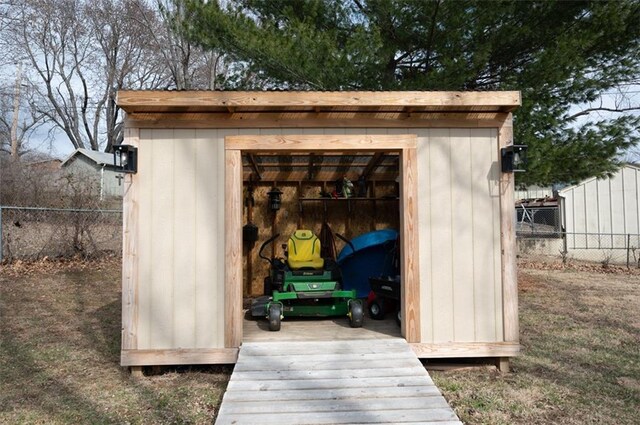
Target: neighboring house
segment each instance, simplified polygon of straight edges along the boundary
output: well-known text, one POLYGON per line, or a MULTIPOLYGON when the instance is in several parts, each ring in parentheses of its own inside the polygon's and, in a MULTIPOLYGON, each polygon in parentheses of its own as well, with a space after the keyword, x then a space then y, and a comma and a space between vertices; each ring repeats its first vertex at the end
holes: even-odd
POLYGON ((559 191, 563 221, 567 234, 566 250, 577 258, 582 251, 593 250, 601 250, 604 256, 626 258, 628 250, 633 250, 632 254, 637 255, 636 250, 640 251, 640 171, 640 165, 626 164, 611 177, 603 179, 590 178, 576 185, 565 188, 559 191))
POLYGON ((47 159, 45 160, 41 160, 27 163, 26 166, 32 169, 36 169, 49 172, 57 171, 60 168, 62 161, 58 159, 47 159))
POLYGON ((99 194, 101 200, 110 197, 122 197, 123 191, 123 183, 122 185, 123 174, 116 170, 113 161, 113 154, 89 150, 80 148, 71 154, 60 166, 62 170, 66 172, 67 176, 74 178, 78 182, 94 185, 99 194))

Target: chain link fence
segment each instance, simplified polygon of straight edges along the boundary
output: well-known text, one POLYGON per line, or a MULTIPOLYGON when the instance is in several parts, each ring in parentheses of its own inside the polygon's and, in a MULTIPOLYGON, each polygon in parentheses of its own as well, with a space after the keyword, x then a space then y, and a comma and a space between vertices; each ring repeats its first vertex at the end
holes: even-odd
POLYGON ((606 266, 610 264, 625 265, 629 268, 640 268, 640 234, 610 234, 592 233, 540 232, 534 233, 528 232, 518 233, 517 239, 518 254, 520 258, 536 261, 560 261, 564 263, 576 261, 599 263, 606 266))
POLYGON ((10 262, 16 260, 36 260, 44 258, 75 257, 90 258, 108 255, 120 256, 122 249, 122 214, 121 210, 103 209, 72 209, 0 206, 0 261, 10 262))

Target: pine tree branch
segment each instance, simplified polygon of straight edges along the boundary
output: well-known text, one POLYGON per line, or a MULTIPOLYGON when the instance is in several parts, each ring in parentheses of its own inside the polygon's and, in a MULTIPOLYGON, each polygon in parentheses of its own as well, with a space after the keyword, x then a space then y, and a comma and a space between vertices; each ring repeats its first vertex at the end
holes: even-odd
POLYGON ((567 120, 572 120, 578 117, 587 115, 591 113, 591 112, 595 112, 599 111, 606 112, 620 113, 632 111, 636 110, 640 110, 640 105, 635 107, 621 108, 614 108, 600 107, 588 108, 582 111, 567 117, 567 120))

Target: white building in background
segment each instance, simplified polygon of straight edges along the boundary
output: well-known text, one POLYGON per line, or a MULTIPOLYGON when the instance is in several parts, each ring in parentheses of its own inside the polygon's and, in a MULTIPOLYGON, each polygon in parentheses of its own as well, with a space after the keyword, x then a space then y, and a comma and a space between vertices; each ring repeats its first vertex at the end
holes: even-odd
POLYGON ((640 254, 640 165, 626 164, 611 177, 603 179, 592 178, 559 191, 560 203, 563 219, 563 226, 567 233, 566 248, 569 256, 580 259, 596 260, 594 250, 600 250, 601 261, 626 262, 627 255, 631 255, 631 261, 640 254))
POLYGON ((542 187, 533 185, 522 188, 516 189, 514 198, 517 202, 519 200, 532 199, 536 199, 553 198, 553 191, 552 187, 542 187))

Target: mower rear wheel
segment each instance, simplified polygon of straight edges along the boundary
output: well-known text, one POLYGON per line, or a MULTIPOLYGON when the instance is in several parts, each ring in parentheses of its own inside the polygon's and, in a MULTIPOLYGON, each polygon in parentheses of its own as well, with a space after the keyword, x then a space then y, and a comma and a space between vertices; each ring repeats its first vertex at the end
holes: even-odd
POLYGON ((271 304, 268 311, 269 329, 271 331, 279 331, 281 327, 281 306, 278 304, 271 304))
POLYGON ((376 298, 369 304, 368 309, 370 317, 375 320, 380 320, 384 319, 385 313, 385 307, 384 302, 381 298, 376 298))
POLYGON ((363 323, 364 315, 363 306, 360 301, 352 301, 349 306, 349 312, 350 326, 353 328, 357 328, 362 327, 363 323))

